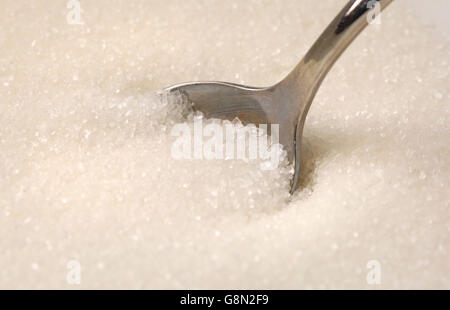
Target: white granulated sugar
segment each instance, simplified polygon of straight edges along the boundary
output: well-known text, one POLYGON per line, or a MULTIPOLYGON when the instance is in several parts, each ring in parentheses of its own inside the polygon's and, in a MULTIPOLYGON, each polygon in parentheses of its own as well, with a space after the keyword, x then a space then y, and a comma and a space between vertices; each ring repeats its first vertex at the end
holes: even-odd
POLYGON ((382 24, 369 27, 339 60, 326 79, 313 104, 305 126, 301 189, 290 199, 288 193, 291 170, 284 160, 278 170, 260 170, 260 161, 220 160, 176 160, 170 155, 174 138, 170 133, 175 124, 194 121, 181 97, 155 94, 158 89, 188 80, 220 80, 264 87, 284 78, 347 0, 269 0, 259 1, 185 0, 81 1, 82 26, 67 23, 67 1, 15 0, 3 6, 0 17, 0 288, 217 288, 278 289, 331 288, 450 288, 450 145, 450 43, 446 35, 416 17, 405 1, 396 1, 382 16, 382 24), (380 267, 380 285, 369 285, 367 265, 380 267))

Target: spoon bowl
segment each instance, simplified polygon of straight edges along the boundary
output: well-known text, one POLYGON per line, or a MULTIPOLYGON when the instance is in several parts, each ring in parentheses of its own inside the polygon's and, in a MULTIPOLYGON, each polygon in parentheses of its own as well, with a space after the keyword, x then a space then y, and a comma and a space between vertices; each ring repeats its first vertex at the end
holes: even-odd
POLYGON ((204 113, 205 117, 231 120, 238 118, 245 124, 279 124, 279 141, 287 151, 288 159, 294 166, 294 174, 291 184, 290 194, 294 193, 298 187, 301 162, 301 139, 307 114, 316 93, 326 75, 339 57, 364 28, 378 18, 380 12, 394 0, 350 0, 322 34, 298 65, 289 75, 276 85, 265 88, 258 88, 223 82, 196 82, 179 84, 165 89, 169 92, 179 92, 193 105, 193 109, 204 113))

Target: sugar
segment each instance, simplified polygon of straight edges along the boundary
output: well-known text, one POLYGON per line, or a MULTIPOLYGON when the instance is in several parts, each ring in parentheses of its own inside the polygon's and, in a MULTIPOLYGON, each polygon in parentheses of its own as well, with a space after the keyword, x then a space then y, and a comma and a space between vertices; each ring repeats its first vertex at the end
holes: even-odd
MULTIPOLYGON (((0 288, 70 288, 79 282, 68 281, 67 273, 80 267, 80 288, 256 288, 450 288, 450 217, 449 174, 449 86, 450 42, 443 32, 423 25, 405 1, 396 1, 382 16, 382 23, 368 28, 345 53, 327 77, 312 106, 305 126, 300 190, 291 198, 288 192, 292 169, 284 159, 274 171, 261 169, 261 160, 175 160, 170 152, 175 139, 170 132, 178 124, 194 125, 194 115, 181 95, 167 96, 157 90, 176 83, 194 80, 220 80, 264 87, 284 78, 346 1, 324 0, 218 1, 174 0, 163 2, 155 0, 117 1, 81 1, 83 25, 68 25, 66 1, 34 1, 16 0, 0 11, 0 41, 0 183, 0 275, 0 288), (366 279, 373 262, 381 264, 381 283, 372 285, 366 279)), ((203 119, 203 126, 225 123, 203 119)))

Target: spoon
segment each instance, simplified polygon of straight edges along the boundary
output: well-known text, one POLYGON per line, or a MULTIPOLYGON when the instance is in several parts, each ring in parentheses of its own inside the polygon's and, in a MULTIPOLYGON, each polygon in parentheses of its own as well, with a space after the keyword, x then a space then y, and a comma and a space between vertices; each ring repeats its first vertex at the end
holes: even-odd
POLYGON ((262 124, 279 124, 279 141, 287 152, 289 162, 294 164, 294 174, 291 184, 290 194, 294 193, 298 187, 301 158, 301 139, 307 114, 317 91, 326 75, 342 53, 370 22, 386 7, 394 0, 350 0, 326 29, 292 72, 280 82, 273 86, 265 88, 258 88, 223 82, 195 82, 179 84, 165 89, 169 92, 179 92, 193 105, 193 109, 201 112, 208 118, 215 118, 232 120, 238 117, 243 123, 262 124))

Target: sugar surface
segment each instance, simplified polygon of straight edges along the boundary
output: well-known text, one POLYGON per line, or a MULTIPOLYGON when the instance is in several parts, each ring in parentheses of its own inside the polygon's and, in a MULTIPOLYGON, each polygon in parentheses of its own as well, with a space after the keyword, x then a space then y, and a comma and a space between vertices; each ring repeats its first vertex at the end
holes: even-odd
POLYGON ((383 16, 382 25, 370 27, 346 52, 327 77, 314 102, 305 129, 302 189, 287 202, 289 168, 284 166, 276 171, 260 171, 258 162, 226 161, 176 161, 170 157, 171 127, 183 121, 180 98, 162 98, 153 91, 180 82, 194 80, 221 80, 258 86, 269 85, 281 79, 293 67, 345 1, 284 0, 256 1, 105 1, 81 1, 83 25, 67 25, 65 1, 13 1, 0 12, 0 236, 0 288, 432 288, 450 288, 450 195, 447 187, 450 173, 449 82, 450 40, 410 15, 405 1, 397 1, 383 16), (66 280, 68 261, 78 260, 82 268, 81 286, 70 286, 66 280), (367 285, 367 261, 378 260, 382 268, 381 286, 367 285))

